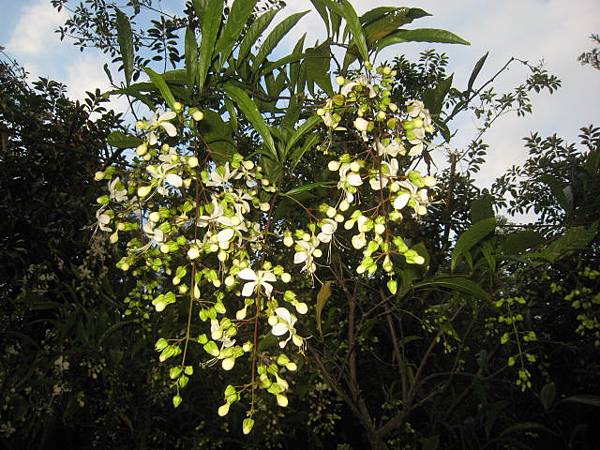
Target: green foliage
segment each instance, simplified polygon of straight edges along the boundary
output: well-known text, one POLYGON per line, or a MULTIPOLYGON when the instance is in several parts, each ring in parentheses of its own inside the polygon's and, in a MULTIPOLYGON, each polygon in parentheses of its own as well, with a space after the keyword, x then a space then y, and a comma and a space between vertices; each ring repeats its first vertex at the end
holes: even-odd
POLYGON ((599 329, 598 293, 598 129, 584 128, 581 149, 553 137, 527 139, 530 158, 484 191, 473 181, 489 150, 482 135, 504 114, 532 112, 531 93, 558 88, 561 82, 542 68, 512 58, 493 79, 477 83, 488 54, 476 62, 464 91, 454 86, 445 55, 427 50, 416 63, 399 56, 392 64, 372 65, 378 49, 392 43, 416 41, 467 43, 448 31, 401 27, 429 14, 417 8, 380 7, 358 16, 349 1, 313 0, 327 30, 327 41, 307 49, 302 37, 289 54, 274 56, 279 43, 305 13, 282 19, 266 37, 280 2, 200 0, 189 3, 183 15, 168 17, 153 10, 153 2, 132 2, 128 6, 89 1, 76 10, 61 32, 78 35, 78 46, 97 46, 123 64, 124 84, 111 74, 112 93, 147 105, 155 115, 136 119, 135 128, 122 127, 121 118, 102 109, 104 97, 97 92, 82 106, 66 100, 61 86, 43 79, 34 94, 15 73, 3 72, 2 124, 7 123, 8 141, 0 156, 6 225, 2 224, 3 325, 0 387, 6 401, 0 430, 14 448, 46 448, 63 435, 66 447, 139 448, 509 448, 572 447, 594 441, 594 419, 584 413, 597 407, 599 329), (453 138, 452 119, 467 112, 480 121, 478 134, 467 148, 449 154, 449 167, 433 176, 431 154, 453 138), (528 71, 528 79, 507 93, 495 93, 493 80, 515 64, 528 71), (536 212, 536 224, 512 224, 511 213, 536 212), (336 65, 331 49, 341 45, 347 49, 343 64, 336 65), (97 222, 91 245, 86 226, 97 222), (102 115, 95 123, 88 119, 92 110, 102 115), (92 154, 73 154, 73 148, 84 148, 92 154), (131 84, 145 72, 150 80, 131 84))

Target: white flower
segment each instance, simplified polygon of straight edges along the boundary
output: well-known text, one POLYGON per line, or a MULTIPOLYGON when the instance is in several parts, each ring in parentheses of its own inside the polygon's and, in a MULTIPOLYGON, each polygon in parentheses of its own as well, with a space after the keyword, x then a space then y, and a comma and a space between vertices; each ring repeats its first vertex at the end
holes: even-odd
POLYGON ((172 111, 169 111, 164 113, 157 112, 154 117, 152 122, 150 124, 150 129, 154 129, 161 128, 171 137, 177 136, 177 130, 175 126, 169 122, 176 117, 176 113, 172 111))
POLYGON ((316 265, 314 262, 314 257, 320 257, 320 250, 318 249, 319 241, 317 237, 313 236, 306 239, 297 240, 295 249, 294 260, 295 265, 305 263, 301 271, 306 271, 310 273, 314 273, 316 269, 316 265))
POLYGON ((386 187, 389 182, 393 182, 393 178, 397 176, 399 168, 399 164, 396 158, 392 158, 389 163, 384 161, 382 164, 381 177, 378 172, 375 177, 369 180, 371 188, 374 190, 379 190, 386 187))
POLYGON ((369 97, 372 98, 376 97, 376 93, 375 90, 366 77, 360 76, 354 81, 352 81, 344 85, 341 89, 340 94, 346 96, 351 93, 356 86, 361 86, 367 88, 369 92, 369 97))
POLYGON ((353 236, 351 241, 354 248, 358 250, 359 250, 365 246, 367 242, 366 241, 366 237, 364 233, 360 233, 358 234, 353 236))
POLYGON ((321 227, 321 232, 317 235, 317 239, 321 242, 326 243, 330 243, 334 234, 337 229, 337 221, 330 219, 323 219, 321 227))
POLYGON ((294 326, 298 319, 293 315, 286 308, 280 307, 275 309, 275 315, 269 317, 268 321, 272 328, 272 334, 276 336, 282 336, 288 333, 291 335, 284 341, 278 343, 280 347, 284 348, 289 341, 291 339, 296 346, 302 347, 304 342, 303 338, 297 335, 294 326))
POLYGON ((270 283, 277 281, 276 277, 272 272, 260 270, 256 272, 249 268, 245 268, 236 275, 241 279, 249 282, 244 284, 242 291, 242 296, 249 297, 253 294, 257 286, 261 286, 265 291, 267 297, 270 297, 272 293, 273 287, 270 283))
POLYGON ((108 183, 109 194, 111 199, 118 203, 121 203, 127 200, 127 191, 122 185, 118 176, 108 183))
POLYGON ((402 155, 406 155, 406 150, 400 141, 395 141, 392 142, 385 147, 381 142, 377 141, 375 145, 379 156, 389 156, 395 158, 398 154, 402 155))
POLYGON ((111 217, 108 215, 103 213, 103 209, 100 209, 96 211, 96 215, 98 228, 102 231, 112 232, 113 230, 109 227, 106 225, 110 223, 111 217))
POLYGON ((355 119, 353 123, 355 128, 359 131, 362 132, 366 132, 368 128, 370 122, 360 117, 359 117, 355 119))
POLYGON ((406 102, 407 110, 409 116, 414 118, 419 116, 419 115, 425 111, 425 107, 423 102, 415 100, 411 100, 411 101, 406 102))
POLYGON ((237 170, 231 171, 230 169, 228 161, 224 166, 221 166, 214 170, 210 172, 209 176, 209 180, 205 184, 206 186, 217 187, 222 187, 226 185, 232 178, 237 179, 237 170))
POLYGON ((181 177, 180 176, 176 174, 171 173, 166 175, 165 180, 171 185, 178 188, 182 186, 183 185, 183 181, 181 177))
POLYGON ((340 182, 338 184, 338 188, 343 188, 347 185, 355 187, 361 186, 363 182, 360 174, 355 172, 351 170, 351 164, 345 163, 340 166, 339 173, 340 182))

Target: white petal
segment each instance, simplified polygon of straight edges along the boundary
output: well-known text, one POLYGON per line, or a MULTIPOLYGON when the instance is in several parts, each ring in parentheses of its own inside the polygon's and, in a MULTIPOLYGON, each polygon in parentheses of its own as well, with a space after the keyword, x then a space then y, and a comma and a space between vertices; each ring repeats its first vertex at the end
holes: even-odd
POLYGON ((393 205, 395 209, 399 210, 405 207, 407 204, 410 198, 411 197, 409 193, 402 193, 398 195, 398 196, 394 201, 393 205))
POLYGON ((277 280, 276 276, 271 272, 267 271, 263 271, 265 272, 260 273, 260 276, 261 280, 271 282, 276 282, 277 280))
POLYGON ((171 185, 178 188, 182 186, 183 182, 182 178, 179 175, 175 174, 168 174, 165 179, 171 185))
POLYGON ((265 282, 261 284, 264 289, 266 294, 268 298, 270 298, 273 290, 273 286, 270 284, 265 282))
POLYGON ((277 323, 272 329, 272 334, 276 336, 281 336, 285 334, 289 331, 289 329, 287 325, 283 323, 277 323))
POLYGON ((158 117, 158 122, 161 122, 171 120, 175 118, 176 117, 176 113, 172 111, 167 111, 158 117))
POLYGON ((332 238, 332 235, 330 234, 320 233, 317 235, 317 239, 321 242, 323 243, 327 243, 331 242, 332 238))
POLYGON ((359 174, 357 173, 351 173, 347 178, 348 183, 352 186, 358 186, 362 185, 362 180, 359 174))
POLYGON ((257 284, 256 282, 249 282, 245 284, 242 291, 242 296, 247 297, 253 296, 252 295, 257 284))
POLYGON ((154 240, 157 242, 163 242, 164 240, 164 234, 161 230, 157 229, 158 230, 154 230, 154 240))
POLYGON ((288 322, 289 324, 292 320, 292 317, 290 313, 286 308, 280 307, 275 309, 275 313, 284 320, 288 322))
POLYGON ((253 270, 249 268, 246 268, 242 270, 236 275, 243 280, 256 281, 257 279, 256 273, 253 270))
POLYGON ((232 238, 234 235, 234 230, 230 228, 226 229, 224 229, 219 232, 217 236, 217 238, 220 244, 229 242, 232 238))
POLYGON ((358 250, 362 248, 366 245, 366 239, 363 233, 353 236, 351 241, 354 248, 358 250))
POLYGON ((164 130, 165 130, 170 137, 175 137, 177 134, 177 130, 175 126, 169 122, 162 122, 161 125, 164 130))
POLYGON ((305 252, 296 252, 294 256, 294 262, 295 264, 299 264, 305 262, 308 258, 308 254, 305 252))
POLYGON ((232 369, 234 367, 235 363, 235 358, 227 358, 222 360, 222 366, 223 370, 228 371, 232 369))

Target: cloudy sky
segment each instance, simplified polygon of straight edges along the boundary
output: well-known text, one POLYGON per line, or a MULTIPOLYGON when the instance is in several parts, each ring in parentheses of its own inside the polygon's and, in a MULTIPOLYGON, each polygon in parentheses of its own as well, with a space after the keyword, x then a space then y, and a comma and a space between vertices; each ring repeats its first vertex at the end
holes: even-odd
MULTIPOLYGON (((594 123, 600 126, 600 72, 578 65, 577 55, 593 46, 588 35, 600 32, 600 2, 596 0, 507 0, 501 1, 479 0, 415 0, 411 2, 394 0, 351 0, 360 13, 379 5, 422 7, 434 16, 421 19, 411 27, 446 28, 470 41, 472 46, 438 46, 450 57, 450 72, 454 72, 455 87, 464 88, 474 63, 486 52, 491 51, 486 66, 480 75, 481 79, 494 73, 512 56, 535 63, 543 59, 549 71, 562 78, 563 86, 555 95, 542 94, 534 99, 534 114, 525 118, 504 117, 485 138, 491 145, 487 169, 481 179, 481 183, 487 183, 512 165, 523 161, 526 155, 521 139, 532 131, 550 134, 555 132, 571 141, 576 139, 580 127, 594 123)), ((50 5, 50 0, 0 1, 4 5, 2 24, 0 28, 0 44, 34 76, 45 76, 67 83, 71 97, 81 98, 86 90, 107 87, 107 81, 102 69, 105 60, 101 54, 90 51, 82 53, 75 47, 59 40, 59 36, 53 30, 66 19, 66 13, 59 14, 50 5)), ((317 14, 311 13, 302 19, 297 29, 290 36, 288 45, 292 45, 302 33, 307 32, 309 41, 323 36, 324 28, 317 14)), ((496 84, 498 90, 509 89, 525 78, 526 72, 517 66, 496 84)), ((466 118, 454 125, 460 130, 455 145, 460 146, 474 135, 473 123, 466 118)), ((408 44, 394 47, 394 51, 416 57, 421 50, 431 48, 431 44, 408 44)), ((309 0, 288 0, 288 12, 312 9, 309 0)), ((176 12, 185 0, 162 0, 163 7, 176 12)), ((385 56, 392 57, 395 53, 389 52, 385 56)))

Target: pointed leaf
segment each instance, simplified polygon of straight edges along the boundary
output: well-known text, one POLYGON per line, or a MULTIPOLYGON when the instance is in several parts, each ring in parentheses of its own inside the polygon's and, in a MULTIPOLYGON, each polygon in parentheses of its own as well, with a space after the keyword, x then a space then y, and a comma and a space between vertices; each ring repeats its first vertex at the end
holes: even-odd
POLYGON ((316 316, 317 328, 322 337, 323 334, 322 332, 321 321, 322 313, 326 303, 331 296, 331 289, 332 281, 325 281, 322 285, 318 293, 317 298, 315 310, 316 312, 316 316))
POLYGON ((274 27, 263 43, 253 62, 253 71, 256 73, 267 57, 283 38, 296 24, 301 18, 310 11, 298 12, 300 13, 293 14, 274 27))
POLYGON ((217 42, 215 49, 214 54, 222 53, 221 62, 223 63, 228 59, 232 52, 236 41, 239 37, 257 2, 257 0, 236 0, 231 7, 226 23, 217 42))
POLYGON ((468 294, 486 301, 491 301, 491 296, 482 288, 478 284, 467 278, 461 277, 442 277, 436 278, 430 281, 421 282, 414 285, 414 289, 425 288, 429 288, 434 287, 448 289, 468 294))
POLYGON ((334 93, 331 81, 330 69, 331 59, 331 54, 329 42, 327 40, 326 42, 314 48, 306 50, 306 65, 307 75, 310 80, 314 80, 329 96, 333 96, 334 93))
POLYGON ((199 90, 203 90, 213 57, 215 45, 222 20, 224 0, 194 0, 193 5, 201 24, 201 41, 199 51, 199 58, 197 78, 199 90))
POLYGON ((555 383, 551 382, 544 385, 540 393, 540 399, 543 406, 547 412, 551 407, 554 402, 556 395, 556 388, 555 383))
POLYGON ((256 19, 248 29, 245 37, 240 45, 238 56, 238 67, 248 56, 253 45, 255 45, 260 36, 269 25, 279 10, 274 9, 262 15, 256 19))
POLYGON ((485 52, 487 53, 481 57, 475 65, 468 82, 467 89, 469 93, 472 89, 477 77, 482 69, 489 54, 489 52, 485 52))
POLYGON ((318 116, 312 116, 304 122, 301 126, 296 129, 294 133, 289 140, 286 146, 286 154, 292 149, 297 142, 307 133, 310 131, 321 122, 321 118, 318 116))
POLYGON ((331 0, 326 0, 330 10, 333 11, 345 19, 348 28, 351 32, 353 37, 353 42, 356 46, 360 55, 365 63, 369 61, 367 42, 364 34, 363 33, 363 29, 355 10, 348 0, 342 0, 338 3, 334 2, 331 0))
POLYGON ((494 216, 480 221, 474 224, 465 231, 458 239, 455 247, 452 253, 451 265, 451 269, 453 272, 460 258, 472 248, 480 242, 488 235, 493 232, 496 226, 496 220, 494 216))
POLYGON ((322 0, 310 0, 316 10, 321 17, 326 27, 328 37, 331 37, 331 31, 328 12, 322 0))
POLYGON ((424 10, 417 8, 398 7, 388 11, 381 17, 379 19, 373 20, 369 24, 365 24, 365 33, 368 45, 370 45, 388 36, 396 31, 402 26, 410 23, 415 19, 429 16, 431 15, 424 10))
POLYGON ((163 77, 163 76, 155 72, 149 68, 144 68, 145 71, 149 77, 152 83, 160 92, 162 96, 165 100, 171 109, 174 110, 176 101, 169 87, 163 77))
POLYGON ((192 90, 194 85, 198 69, 198 50, 196 38, 194 31, 189 27, 187 27, 185 37, 185 54, 186 74, 186 78, 188 89, 192 90))
POLYGON ((518 232, 512 233, 505 236, 505 239, 501 246, 502 252, 507 255, 512 255, 520 253, 528 249, 535 247, 545 241, 542 235, 532 230, 524 230, 518 232))
POLYGON ((122 59, 126 85, 129 86, 132 78, 134 59, 134 50, 132 30, 128 17, 118 9, 116 9, 116 19, 117 39, 119 46, 122 59))
POLYGON ((491 195, 487 194, 475 200, 471 204, 470 213, 472 224, 485 219, 495 216, 492 204, 493 199, 491 195))
POLYGON ((256 105, 244 91, 238 87, 228 83, 223 87, 231 99, 236 103, 239 108, 261 136, 266 147, 276 159, 277 154, 274 142, 268 127, 260 113, 256 105))
POLYGON ((379 50, 391 45, 407 42, 422 42, 443 43, 469 45, 471 44, 469 42, 451 32, 445 30, 422 28, 424 29, 404 30, 398 30, 394 32, 380 41, 377 46, 379 50))
POLYGON ((579 403, 580 404, 597 407, 600 407, 600 396, 585 394, 581 394, 579 395, 575 395, 562 399, 561 402, 579 403))
POLYGON ((283 196, 292 198, 296 195, 315 189, 320 188, 331 186, 336 183, 330 182, 314 182, 316 183, 311 183, 300 186, 292 189, 286 192, 281 194, 283 196))
POLYGON ((128 135, 120 131, 114 131, 109 134, 107 138, 108 144, 114 147, 119 148, 134 148, 141 144, 143 140, 135 136, 128 135))

